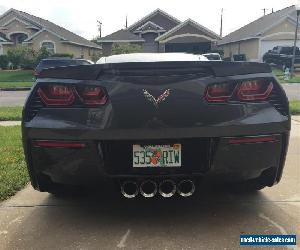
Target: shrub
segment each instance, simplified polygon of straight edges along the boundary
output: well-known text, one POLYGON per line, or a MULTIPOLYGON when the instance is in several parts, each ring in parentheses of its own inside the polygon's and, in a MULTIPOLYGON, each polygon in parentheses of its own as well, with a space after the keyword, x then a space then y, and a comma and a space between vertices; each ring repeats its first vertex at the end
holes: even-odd
POLYGON ((36 65, 36 53, 33 49, 29 48, 23 48, 23 52, 20 64, 20 67, 24 69, 34 69, 36 65))
POLYGON ((19 47, 17 48, 8 50, 7 55, 8 62, 10 62, 15 70, 17 68, 30 69, 34 69, 40 61, 41 60, 50 56, 50 54, 47 50, 47 49, 43 47, 38 51, 33 50, 32 48, 24 47, 19 47))
POLYGON ((113 55, 118 54, 124 54, 135 53, 142 52, 142 46, 137 44, 123 43, 114 43, 112 47, 112 53, 113 55))
POLYGON ((44 47, 43 47, 37 52, 36 61, 35 59, 36 63, 35 62, 36 66, 41 60, 47 58, 51 55, 49 51, 44 47))
POLYGON ((91 60, 95 63, 100 59, 101 55, 102 54, 93 52, 91 56, 91 60))
POLYGON ((21 62, 24 55, 24 48, 19 47, 21 48, 10 49, 7 51, 7 55, 9 62, 13 65, 11 66, 15 69, 20 67, 21 62))
POLYGON ((8 63, 9 63, 8 56, 6 55, 0 55, 0 68, 3 69, 7 69, 8 63))
POLYGON ((73 54, 63 53, 55 53, 57 54, 52 54, 51 57, 65 57, 72 58, 75 56, 73 54))

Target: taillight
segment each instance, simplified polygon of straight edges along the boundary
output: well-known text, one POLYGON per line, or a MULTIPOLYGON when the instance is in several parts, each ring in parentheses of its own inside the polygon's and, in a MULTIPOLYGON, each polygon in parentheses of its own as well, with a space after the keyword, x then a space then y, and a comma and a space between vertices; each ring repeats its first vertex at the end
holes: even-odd
POLYGON ((106 92, 102 87, 94 86, 84 86, 72 87, 64 85, 54 84, 55 85, 48 84, 50 85, 40 86, 37 92, 43 103, 47 106, 68 106, 72 105, 76 101, 77 104, 76 97, 83 104, 87 106, 95 106, 107 104, 106 103, 108 99, 106 92))
POLYGON ((107 95, 105 91, 105 90, 100 87, 92 86, 83 86, 85 87, 80 87, 76 88, 78 94, 83 104, 90 106, 104 105, 107 101, 107 95))
POLYGON ((262 80, 252 80, 250 81, 246 81, 241 84, 237 93, 237 96, 239 100, 245 101, 264 100, 268 98, 268 97, 272 91, 273 87, 273 83, 268 81, 262 80))
POLYGON ((273 89, 273 82, 265 79, 260 79, 258 80, 250 80, 244 81, 240 83, 236 82, 228 83, 220 83, 209 85, 206 90, 205 98, 207 102, 214 103, 223 103, 229 101, 247 101, 266 100, 271 93, 273 89))
POLYGON ((225 102, 232 96, 235 86, 235 84, 231 83, 223 83, 219 84, 214 84, 207 87, 205 98, 208 102, 225 102))
POLYGON ((86 147, 86 144, 81 142, 77 142, 61 141, 55 141, 43 140, 39 140, 34 142, 34 146, 37 147, 54 148, 64 148, 77 149, 81 149, 86 147))
POLYGON ((38 94, 45 105, 50 106, 68 106, 73 104, 75 99, 75 94, 74 96, 73 88, 68 86, 62 85, 48 85, 44 86, 41 86, 38 90, 38 94))

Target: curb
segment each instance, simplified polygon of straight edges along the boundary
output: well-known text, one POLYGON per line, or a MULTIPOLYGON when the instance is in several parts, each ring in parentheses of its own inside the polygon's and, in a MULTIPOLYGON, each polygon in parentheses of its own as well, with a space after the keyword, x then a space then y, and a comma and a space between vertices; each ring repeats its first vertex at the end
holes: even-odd
POLYGON ((21 121, 0 121, 0 127, 3 126, 1 127, 16 126, 20 126, 21 125, 21 121))
POLYGON ((31 89, 31 87, 16 87, 12 88, 0 88, 0 91, 27 91, 31 89))

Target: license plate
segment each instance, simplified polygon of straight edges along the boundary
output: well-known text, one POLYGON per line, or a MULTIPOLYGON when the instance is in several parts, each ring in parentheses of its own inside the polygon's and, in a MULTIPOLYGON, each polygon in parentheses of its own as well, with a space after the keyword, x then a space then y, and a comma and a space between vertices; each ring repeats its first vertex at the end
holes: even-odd
POLYGON ((133 168, 154 167, 181 167, 181 144, 173 144, 171 145, 133 145, 133 168))

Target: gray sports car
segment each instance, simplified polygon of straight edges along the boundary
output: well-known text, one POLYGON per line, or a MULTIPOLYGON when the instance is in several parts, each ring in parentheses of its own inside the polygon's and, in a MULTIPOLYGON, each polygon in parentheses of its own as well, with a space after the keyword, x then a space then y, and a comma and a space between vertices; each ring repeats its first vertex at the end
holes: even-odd
POLYGON ((234 183, 239 189, 256 190, 279 183, 282 175, 289 138, 290 120, 287 97, 266 63, 209 61, 203 56, 179 53, 169 54, 141 54, 119 55, 102 58, 94 65, 89 65, 49 68, 41 72, 24 106, 22 126, 24 150, 33 187, 38 190, 54 193, 59 193, 70 187, 96 186, 104 181, 110 180, 118 185, 122 194, 129 199, 137 196, 152 197, 159 195, 163 197, 170 197, 176 194, 184 197, 191 196, 197 188, 196 182, 205 178, 213 181, 234 183))

